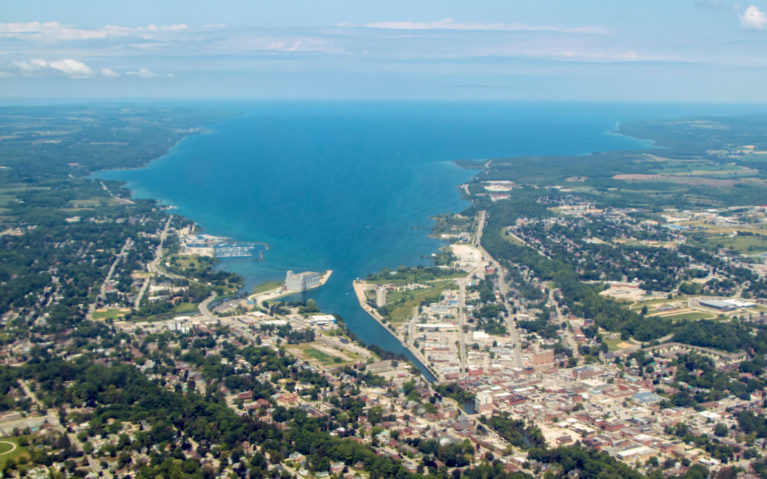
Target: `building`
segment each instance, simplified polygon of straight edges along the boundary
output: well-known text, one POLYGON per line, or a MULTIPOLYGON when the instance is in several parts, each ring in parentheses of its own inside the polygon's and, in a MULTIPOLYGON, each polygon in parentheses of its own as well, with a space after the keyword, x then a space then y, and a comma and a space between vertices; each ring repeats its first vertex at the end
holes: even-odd
POLYGON ((546 350, 540 352, 534 353, 531 358, 532 364, 535 366, 539 366, 551 364, 554 362, 554 350, 546 350))
POLYGON ((322 279, 322 275, 316 272, 305 272, 294 274, 293 271, 288 271, 286 277, 285 286, 287 290, 299 292, 320 286, 322 279))
POLYGON ((489 391, 478 391, 475 396, 474 407, 477 412, 484 412, 492 409, 494 399, 492 393, 489 391))
POLYGON ((725 300, 712 300, 707 299, 703 300, 700 300, 699 304, 702 306, 714 309, 721 311, 733 311, 737 309, 744 308, 752 308, 756 306, 755 303, 736 300, 729 299, 725 300))
POLYGON ((385 306, 386 302, 386 288, 383 286, 378 286, 376 289, 376 307, 379 308, 385 306))

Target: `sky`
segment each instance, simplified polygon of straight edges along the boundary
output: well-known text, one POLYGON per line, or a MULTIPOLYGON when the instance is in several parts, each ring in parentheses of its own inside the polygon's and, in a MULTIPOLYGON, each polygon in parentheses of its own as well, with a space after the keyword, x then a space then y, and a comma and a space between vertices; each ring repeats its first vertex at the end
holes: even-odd
POLYGON ((195 98, 550 101, 705 102, 763 103, 767 98, 767 0, 752 0, 741 3, 724 0, 299 0, 23 0, 0 0, 0 101, 41 98, 195 98))

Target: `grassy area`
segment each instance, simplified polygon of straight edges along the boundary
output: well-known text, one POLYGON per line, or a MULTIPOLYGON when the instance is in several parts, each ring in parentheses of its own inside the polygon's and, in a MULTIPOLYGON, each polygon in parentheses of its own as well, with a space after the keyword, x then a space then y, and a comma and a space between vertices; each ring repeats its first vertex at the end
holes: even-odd
POLYGON ((674 321, 695 321, 703 319, 713 319, 717 316, 711 313, 699 312, 689 312, 687 313, 681 313, 683 314, 665 316, 665 319, 670 319, 674 321))
POLYGON ((196 269, 199 267, 199 257, 194 255, 174 255, 167 259, 174 269, 179 269, 183 270, 196 269))
POLYGON ((309 356, 327 365, 330 364, 340 364, 344 360, 337 356, 332 356, 326 353, 315 348, 307 348, 304 352, 309 356))
POLYGON ((434 281, 429 288, 407 291, 395 292, 387 295, 388 319, 393 322, 397 322, 406 321, 410 319, 414 308, 424 301, 436 301, 444 290, 449 289, 453 283, 453 279, 434 281))
POLYGON ((108 309, 104 311, 95 311, 93 314, 93 319, 100 320, 110 319, 115 320, 120 318, 130 311, 123 308, 114 308, 112 309, 108 309))
POLYGON ((360 359, 359 355, 348 350, 345 350, 337 356, 326 352, 318 348, 318 342, 310 342, 297 345, 290 345, 286 348, 290 354, 304 360, 316 360, 324 366, 338 366, 351 363, 360 359))
POLYGON ((173 308, 173 313, 187 313, 196 312, 198 309, 198 305, 194 303, 184 302, 185 303, 180 303, 173 308))
POLYGON ((666 316, 666 319, 670 319, 674 321, 697 321, 701 319, 712 319, 716 318, 716 314, 706 313, 683 313, 681 314, 677 314, 670 316, 666 316))
POLYGON ((395 270, 389 269, 385 269, 380 272, 369 275, 365 280, 371 284, 392 284, 396 285, 421 284, 448 279, 453 279, 465 275, 462 271, 440 268, 435 266, 429 267, 419 267, 411 268, 403 266, 395 270))
POLYGON ((255 286, 252 291, 253 294, 257 294, 276 289, 282 286, 283 282, 281 281, 267 281, 255 286))
POLYGON ((525 243, 514 236, 511 236, 508 231, 506 231, 503 236, 504 239, 515 245, 521 246, 525 246, 525 243))
POLYGON ((0 438, 0 469, 3 468, 8 460, 12 459, 16 460, 23 455, 29 456, 29 451, 27 446, 20 447, 21 437, 6 437, 4 438, 0 438), (9 442, 15 445, 15 450, 9 442))
POLYGON ((0 207, 5 207, 9 205, 15 198, 15 195, 4 193, 0 193, 0 207))
POLYGON ((617 351, 625 348, 627 344, 635 346, 641 345, 633 340, 622 340, 619 335, 614 337, 606 338, 605 337, 604 341, 607 345, 610 351, 617 351))
POLYGON ((47 187, 39 187, 17 186, 10 186, 8 187, 0 188, 0 207, 6 207, 13 201, 17 198, 17 193, 26 191, 43 190, 47 190, 47 187))
POLYGON ((109 197, 93 197, 95 198, 79 199, 71 200, 68 202, 69 208, 65 208, 66 210, 89 209, 99 207, 114 206, 120 204, 119 201, 109 197))
POLYGON ((671 302, 678 301, 678 299, 670 300, 666 298, 656 298, 654 299, 649 299, 640 301, 633 304, 629 309, 636 311, 640 311, 643 306, 647 306, 650 314, 655 310, 651 306, 657 306, 671 302))
POLYGON ((767 236, 760 235, 746 236, 738 235, 733 237, 727 236, 709 236, 707 239, 707 243, 734 250, 743 253, 756 253, 767 252, 767 236))

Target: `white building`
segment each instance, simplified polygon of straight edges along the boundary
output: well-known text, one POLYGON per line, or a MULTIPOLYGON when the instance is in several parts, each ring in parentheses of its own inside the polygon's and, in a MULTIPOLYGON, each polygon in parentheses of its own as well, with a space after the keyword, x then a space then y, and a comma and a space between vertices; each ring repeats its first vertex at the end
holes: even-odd
POLYGON ((386 302, 386 288, 383 286, 378 286, 376 290, 376 307, 379 308, 385 306, 386 302))
POLYGON ((492 409, 493 404, 494 400, 493 395, 490 391, 478 391, 475 396, 474 407, 477 412, 483 412, 492 409))
POLYGON ((322 279, 322 275, 316 272, 306 272, 295 274, 291 271, 287 271, 286 283, 286 290, 300 292, 319 286, 322 279))

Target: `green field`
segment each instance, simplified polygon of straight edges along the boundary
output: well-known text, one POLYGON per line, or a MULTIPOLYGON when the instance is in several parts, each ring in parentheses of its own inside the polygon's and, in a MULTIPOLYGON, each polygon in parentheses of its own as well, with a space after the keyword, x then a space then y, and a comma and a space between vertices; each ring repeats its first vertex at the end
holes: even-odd
POLYGON ((332 364, 338 364, 343 362, 342 358, 336 356, 332 356, 326 353, 315 348, 308 348, 304 350, 307 355, 327 365, 332 364))
POLYGON ((743 253, 756 253, 767 252, 767 236, 761 235, 747 236, 739 235, 733 237, 717 235, 707 237, 706 243, 734 250, 743 253))
POLYGON ((627 343, 640 345, 633 340, 624 340, 620 339, 620 336, 616 336, 618 337, 605 338, 604 341, 607 345, 610 352, 624 349, 617 346, 622 343, 627 343))
POLYGON ((127 313, 118 308, 110 309, 104 311, 97 311, 93 313, 93 319, 99 320, 106 319, 110 319, 114 320, 118 319, 127 313))
POLYGON ((0 438, 0 469, 2 469, 6 464, 8 460, 12 459, 17 460, 19 457, 24 455, 29 456, 28 446, 20 446, 21 437, 6 437, 4 438, 0 438), (15 449, 11 444, 15 445, 15 449))
POLYGON ((252 291, 253 294, 257 294, 276 289, 282 286, 283 282, 281 281, 267 281, 255 286, 252 291))
POLYGON ((443 291, 450 288, 453 283, 453 279, 434 281, 428 288, 411 291, 405 291, 392 293, 386 296, 387 305, 392 305, 389 309, 388 319, 393 322, 400 322, 409 320, 415 307, 425 300, 437 300, 443 291))
POLYGON ((172 255, 168 260, 173 268, 182 270, 195 269, 199 267, 199 257, 192 255, 172 255))
POLYGON ((37 187, 17 186, 8 187, 0 188, 0 207, 7 207, 10 203, 16 199, 18 193, 26 191, 41 190, 45 190, 49 188, 45 187, 37 187))
POLYGON ((198 305, 193 303, 183 302, 185 303, 180 303, 173 308, 173 313, 187 313, 196 312, 198 309, 198 305))
POLYGON ((675 315, 665 316, 664 319, 670 319, 674 321, 695 321, 703 319, 711 319, 715 318, 715 315, 709 313, 699 312, 691 312, 675 315))

